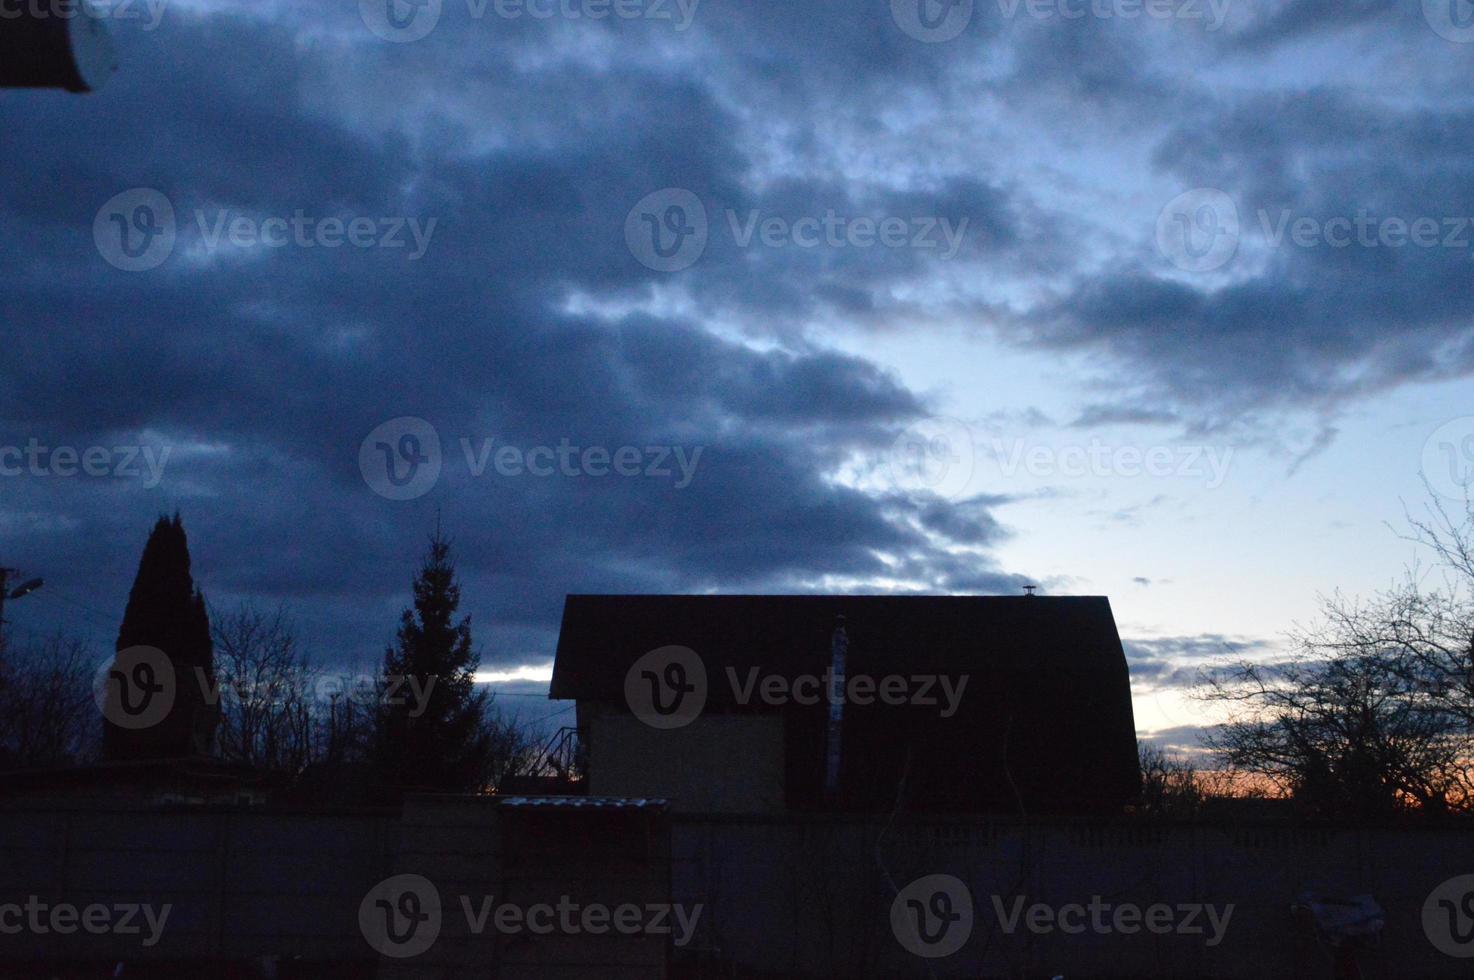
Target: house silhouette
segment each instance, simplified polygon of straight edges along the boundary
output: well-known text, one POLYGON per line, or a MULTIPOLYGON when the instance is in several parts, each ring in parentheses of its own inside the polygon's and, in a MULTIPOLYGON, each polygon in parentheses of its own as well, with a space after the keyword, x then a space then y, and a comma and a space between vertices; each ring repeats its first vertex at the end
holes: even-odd
POLYGON ((1119 811, 1138 791, 1140 779, 1127 665, 1109 602, 1103 597, 672 595, 571 595, 566 600, 549 697, 575 700, 591 794, 669 798, 678 809, 699 812, 849 811, 874 812, 1110 813, 1119 811), (658 697, 667 680, 701 702, 694 718, 650 719, 641 685, 658 697), (655 661, 671 656, 700 658, 673 672, 655 661), (839 651, 845 682, 828 680, 839 651), (825 696, 799 698, 820 687, 825 696))

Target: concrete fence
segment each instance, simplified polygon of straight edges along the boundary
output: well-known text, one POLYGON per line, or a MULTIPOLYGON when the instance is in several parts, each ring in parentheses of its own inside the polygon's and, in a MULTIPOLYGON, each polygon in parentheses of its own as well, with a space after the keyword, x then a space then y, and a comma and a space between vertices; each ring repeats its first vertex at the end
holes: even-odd
POLYGON ((1273 825, 1208 826, 1086 822, 930 821, 921 823, 795 818, 686 817, 675 827, 673 865, 675 901, 703 901, 706 910, 691 954, 747 971, 810 976, 891 977, 1227 978, 1304 980, 1333 974, 1331 953, 1289 909, 1300 894, 1371 895, 1387 913, 1380 945, 1361 958, 1366 977, 1467 978, 1474 965, 1439 950, 1424 931, 1423 908, 1434 888, 1453 877, 1474 872, 1474 835, 1466 830, 1331 829, 1273 825))
POLYGON ((486 797, 428 797, 411 800, 400 811, 285 813, 262 810, 97 808, 0 808, 0 977, 108 976, 115 961, 150 977, 172 964, 189 976, 377 977, 381 980, 449 980, 460 977, 649 979, 664 976, 672 945, 669 935, 629 934, 601 925, 571 933, 529 927, 499 930, 490 915, 498 906, 614 909, 670 903, 670 836, 664 807, 593 806, 581 797, 577 807, 510 806, 486 797), (424 949, 384 942, 382 911, 396 915, 407 879, 437 911, 424 949))
POLYGON ((52 809, 0 809, 0 907, 21 905, 24 918, 0 913, 0 963, 115 959, 130 962, 255 960, 269 956, 338 963, 371 961, 358 929, 357 905, 367 890, 387 873, 398 847, 399 818, 394 812, 270 814, 256 810, 52 809), (148 919, 166 914, 168 918, 156 929, 148 919))
POLYGON ((116 959, 134 963, 254 963, 309 964, 295 975, 440 978, 476 975, 653 976, 677 976, 1197 978, 1312 978, 1332 975, 1330 954, 1289 910, 1300 893, 1371 894, 1387 913, 1381 944, 1361 959, 1366 977, 1433 978, 1469 977, 1474 946, 1425 929, 1424 907, 1439 884, 1474 871, 1474 834, 1458 829, 1345 829, 1266 825, 1170 825, 1076 821, 897 820, 791 816, 673 816, 627 848, 642 852, 629 862, 609 850, 609 830, 547 832, 534 811, 524 831, 501 821, 488 801, 440 798, 395 812, 282 813, 262 810, 0 809, 0 976, 40 975, 13 966, 116 959), (582 893, 606 902, 668 900, 699 913, 690 942, 526 936, 486 943, 448 923, 439 946, 414 959, 380 958, 366 940, 358 913, 370 891, 387 877, 424 874, 447 896, 495 894, 520 903, 582 893), (576 849, 558 845, 563 833, 584 833, 576 849), (89 914, 110 928, 94 932, 82 927, 89 914), (131 905, 130 932, 115 928, 131 905), (56 919, 58 904, 77 910, 56 919))
POLYGON ((544 805, 536 798, 518 798, 513 805, 491 798, 432 796, 407 801, 395 874, 410 876, 440 906, 434 943, 414 957, 385 957, 378 971, 379 980, 573 980, 589 976, 607 980, 659 980, 666 975, 672 939, 663 933, 622 934, 604 920, 585 928, 583 912, 591 906, 610 909, 670 904, 670 827, 664 805, 627 807, 581 797, 566 798, 567 805, 544 805), (494 921, 503 906, 516 912, 499 928, 494 921), (532 923, 534 907, 545 910, 544 920, 532 923), (566 923, 557 919, 560 905, 570 909, 566 923))

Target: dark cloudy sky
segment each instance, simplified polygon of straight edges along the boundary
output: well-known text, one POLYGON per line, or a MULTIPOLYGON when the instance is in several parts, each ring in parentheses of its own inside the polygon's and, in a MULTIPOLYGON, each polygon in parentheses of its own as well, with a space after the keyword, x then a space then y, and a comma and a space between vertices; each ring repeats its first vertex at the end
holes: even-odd
POLYGON ((1379 588, 1413 555, 1383 524, 1423 498, 1419 471, 1450 491, 1449 464, 1474 459, 1470 311, 1474 304, 1474 37, 1468 1, 1048 0, 817 0, 419 0, 135 3, 112 18, 123 67, 100 94, 0 93, 0 562, 48 577, 48 588, 7 611, 21 630, 78 629, 109 646, 147 529, 158 512, 181 510, 210 600, 290 601, 323 662, 368 661, 382 652, 437 509, 454 541, 488 669, 546 668, 566 592, 878 591, 1106 593, 1134 657, 1139 722, 1147 730, 1191 723, 1173 692, 1196 661, 1234 645, 1252 651, 1313 611, 1316 591, 1379 588))

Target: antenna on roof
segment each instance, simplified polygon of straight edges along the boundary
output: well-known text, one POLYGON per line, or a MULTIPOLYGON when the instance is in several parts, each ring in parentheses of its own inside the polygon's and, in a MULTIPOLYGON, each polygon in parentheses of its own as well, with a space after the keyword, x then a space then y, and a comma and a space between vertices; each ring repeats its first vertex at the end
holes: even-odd
POLYGON ((1035 594, 1035 590, 1039 588, 1037 585, 1029 584, 1023 585, 1023 587, 1027 595, 1032 596, 1035 594))

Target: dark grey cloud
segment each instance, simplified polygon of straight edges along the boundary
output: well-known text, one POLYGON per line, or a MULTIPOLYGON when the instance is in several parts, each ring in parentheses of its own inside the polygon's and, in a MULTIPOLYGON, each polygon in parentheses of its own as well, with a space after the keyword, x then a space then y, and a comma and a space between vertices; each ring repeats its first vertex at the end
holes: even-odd
MULTIPOLYGON (((427 109, 428 136, 365 125, 361 92, 336 105, 322 85, 332 67, 381 60, 404 81, 425 84, 396 50, 303 43, 291 23, 176 12, 157 33, 131 39, 128 70, 101 96, 76 102, 44 93, 5 97, 0 115, 12 146, 0 186, 0 246, 16 259, 0 307, 0 335, 13 356, 0 363, 0 446, 149 446, 170 451, 162 480, 24 475, 4 482, 5 561, 44 571, 53 585, 36 615, 61 620, 80 614, 104 644, 153 515, 180 508, 192 537, 197 575, 217 604, 242 596, 290 600, 322 655, 342 660, 373 659, 389 637, 424 537, 439 513, 454 539, 489 664, 546 659, 565 592, 807 589, 896 575, 891 555, 917 588, 963 591, 1014 584, 982 554, 959 559, 951 544, 993 545, 1003 533, 982 501, 957 509, 843 487, 830 474, 856 453, 882 457, 902 427, 927 411, 924 401, 876 364, 803 341, 759 348, 718 336, 690 314, 589 313, 568 308, 573 291, 638 297, 656 280, 626 250, 621 229, 630 205, 651 188, 680 183, 713 200, 750 205, 729 110, 693 80, 652 71, 560 70, 533 100, 578 105, 561 118, 509 113, 517 138, 483 145, 452 109, 427 109), (409 216, 437 222, 422 260, 386 250, 207 248, 195 218, 291 216, 300 209, 313 216, 409 216), (687 486, 651 478, 474 476, 460 440, 473 446, 672 446, 702 453, 687 486), (409 414, 429 421, 441 437, 445 472, 430 494, 402 504, 374 495, 357 467, 360 442, 382 421, 409 414), (108 266, 92 241, 93 218, 104 201, 134 186, 164 193, 179 215, 180 243, 161 268, 136 274, 108 266)), ((935 193, 783 189, 766 206, 988 211, 983 249, 1012 236, 1004 197, 980 181, 944 180, 935 193)), ((706 292, 789 313, 809 305, 781 261, 761 256, 757 272, 718 248, 700 270, 706 292)), ((869 276, 912 277, 919 259, 864 256, 832 284, 849 289, 869 276)), ((511 55, 493 44, 490 63, 511 55)))
MULTIPOLYGON (((903 589, 1016 592, 1027 579, 990 557, 1010 532, 996 513, 1011 497, 955 501, 845 484, 834 476, 860 459, 882 464, 899 431, 934 408, 886 368, 835 347, 833 334, 957 321, 1037 351, 1086 353, 1106 386, 1072 423, 1228 427, 1245 412, 1314 406, 1330 418, 1348 400, 1411 381, 1466 375, 1474 365, 1467 250, 1247 249, 1231 277, 1192 280, 1139 249, 1160 205, 1110 168, 1135 155, 1157 182, 1222 188, 1250 224, 1260 209, 1328 218, 1363 208, 1400 215, 1474 215, 1473 114, 1456 101, 1247 86, 1213 95, 1183 65, 1252 71, 1255 50, 1340 29, 1323 4, 1295 2, 1235 39, 1140 23, 1003 21, 983 5, 958 39, 926 45, 904 35, 883 4, 701 4, 689 32, 646 22, 473 21, 454 3, 430 38, 402 46, 373 39, 350 4, 281 5, 250 13, 169 9, 157 32, 124 32, 122 74, 99 96, 0 95, 0 252, 8 262, 0 304, 0 444, 170 448, 164 479, 11 477, 0 483, 0 558, 47 573, 54 597, 27 601, 107 630, 154 514, 179 507, 192 534, 199 574, 214 597, 290 598, 334 656, 374 655, 391 630, 420 546, 438 511, 455 538, 490 661, 545 658, 564 592, 856 589, 881 580, 903 589), (460 440, 477 445, 679 446, 703 451, 693 480, 473 476, 460 440), (195 218, 293 216, 434 219, 423 258, 388 249, 207 248, 195 218), (832 211, 846 220, 894 217, 968 221, 957 249, 742 245, 728 220, 821 218, 832 211), (426 419, 442 438, 445 472, 431 493, 406 503, 376 497, 358 471, 358 446, 375 426, 402 415, 426 419), (117 193, 142 186, 166 194, 180 217, 180 241, 168 262, 145 274, 110 267, 92 241, 97 210, 117 193), (667 275, 642 266, 624 242, 626 216, 641 197, 667 186, 690 190, 706 209, 711 240, 692 267, 667 275), (1080 154, 1085 175, 1010 166, 1037 132, 1080 154), (1134 218, 1078 202, 1121 190, 1134 218)), ((1133 664, 1158 677, 1192 653, 1136 646, 1133 664)), ((990 422, 1049 425, 1042 411, 1001 406, 990 422)))
POLYGON ((1256 656, 1272 648, 1268 641, 1258 639, 1226 636, 1221 634, 1208 633, 1198 635, 1163 637, 1147 639, 1133 639, 1126 642, 1128 656, 1145 660, 1175 659, 1196 661, 1213 658, 1239 658, 1256 656))
POLYGON ((1125 424, 1140 425, 1170 425, 1179 421, 1180 417, 1174 411, 1163 409, 1155 409, 1139 405, 1090 404, 1084 407, 1076 419, 1069 424, 1073 427, 1082 428, 1125 424))
POLYGON ((1202 683, 1216 667, 1242 660, 1260 660, 1275 653, 1277 647, 1266 639, 1233 637, 1212 633, 1144 639, 1122 638, 1133 681, 1141 688, 1160 689, 1191 689, 1202 683))
POLYGON ((1205 737, 1213 732, 1213 726, 1178 725, 1139 735, 1139 741, 1143 747, 1151 747, 1170 754, 1188 755, 1206 752, 1205 737))
MULTIPOLYGON (((1122 259, 1105 273, 1083 276, 1056 300, 1040 304, 1025 317, 1029 337, 1058 347, 1097 350, 1139 376, 1132 394, 1082 416, 1085 423, 1178 418, 1189 428, 1210 429, 1242 413, 1311 408, 1331 414, 1351 401, 1404 384, 1465 376, 1474 370, 1474 295, 1464 288, 1474 247, 1474 166, 1457 148, 1474 134, 1474 116, 1461 106, 1411 106, 1323 89, 1221 100, 1174 125, 1152 153, 1156 166, 1186 187, 1215 187, 1233 199, 1242 231, 1238 254, 1225 268, 1229 278, 1180 275, 1159 256, 1122 259), (1312 246, 1273 236, 1301 218, 1322 229, 1337 218, 1355 223, 1362 214, 1369 221, 1432 219, 1440 227, 1437 246, 1383 244, 1375 230, 1366 236, 1371 243, 1337 247, 1318 237, 1312 246)), ((1157 214, 1140 215, 1147 229, 1157 214)))
POLYGON ((1409 4, 1387 0, 1290 0, 1284 3, 1269 6, 1261 13, 1257 11, 1249 23, 1228 35, 1227 44, 1234 49, 1259 50, 1318 35, 1332 34, 1352 28, 1373 25, 1383 30, 1401 28, 1412 31, 1427 30, 1409 4))
POLYGON ((1169 502, 1172 498, 1163 494, 1157 494, 1150 498, 1122 507, 1106 510, 1092 510, 1087 513, 1110 522, 1134 526, 1140 525, 1147 514, 1169 502))

